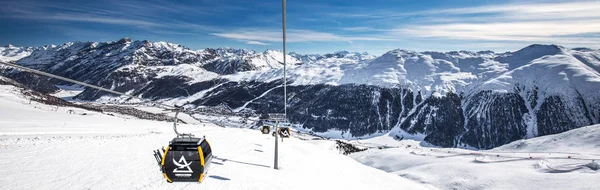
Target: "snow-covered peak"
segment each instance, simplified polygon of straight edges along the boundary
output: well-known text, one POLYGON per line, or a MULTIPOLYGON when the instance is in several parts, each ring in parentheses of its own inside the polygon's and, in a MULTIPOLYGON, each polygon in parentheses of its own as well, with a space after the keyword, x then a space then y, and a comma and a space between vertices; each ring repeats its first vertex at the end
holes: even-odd
POLYGON ((471 57, 479 55, 477 53, 463 50, 460 51, 451 51, 447 53, 447 54, 455 56, 466 57, 471 57))
MULTIPOLYGON (((364 53, 355 52, 342 51, 332 54, 336 58, 343 58, 356 60, 360 61, 365 60, 372 60, 376 58, 376 56, 368 54, 369 53, 363 52, 364 53)), ((323 56, 328 57, 326 56, 331 54, 327 54, 326 54, 323 56)))
POLYGON ((0 61, 7 62, 12 61, 16 61, 23 58, 28 56, 33 52, 35 48, 27 47, 16 47, 10 44, 6 45, 8 46, 0 47, 0 61))
MULTIPOLYGON (((206 49, 197 51, 200 58, 201 66, 210 71, 221 74, 233 74, 238 72, 253 71, 263 71, 273 69, 278 69, 283 67, 283 52, 276 50, 267 50, 263 52, 258 52, 245 49, 222 48, 214 49, 208 48, 206 49)), ((288 55, 286 58, 286 62, 289 66, 293 66, 302 63, 293 56, 288 55)))
POLYGON ((127 38, 123 38, 116 42, 119 43, 130 43, 133 41, 131 39, 126 37, 127 38))
POLYGON ((409 81, 406 80, 407 70, 403 67, 406 60, 402 57, 415 52, 397 49, 388 52, 377 58, 364 67, 357 68, 349 71, 341 78, 340 83, 345 84, 360 84, 377 85, 389 87, 404 85, 409 81))
POLYGON ((221 47, 214 50, 221 56, 227 57, 238 56, 246 56, 257 53, 255 51, 246 49, 237 49, 229 47, 221 47))
POLYGON ((457 62, 457 60, 461 60, 473 58, 491 58, 496 57, 497 54, 495 52, 487 50, 485 51, 472 52, 470 51, 460 50, 462 51, 439 52, 434 51, 430 51, 420 52, 423 54, 430 55, 435 59, 442 59, 447 60, 453 62, 457 62))
POLYGON ((555 45, 549 45, 533 44, 514 52, 509 52, 498 55, 495 60, 502 63, 509 63, 509 69, 514 69, 528 64, 532 61, 539 58, 545 56, 561 54, 565 54, 568 49, 561 46, 555 45))
MULTIPOLYGON (((501 75, 496 78, 486 81, 482 87, 487 89, 511 91, 515 84, 523 84, 529 86, 535 86, 540 87, 542 91, 553 95, 558 94, 565 94, 574 97, 579 95, 583 95, 589 97, 595 96, 600 97, 598 93, 598 86, 600 86, 600 73, 596 69, 589 66, 581 60, 571 54, 558 54, 556 55, 546 55, 536 59, 522 66, 501 75), (578 94, 574 94, 576 89, 578 94)), ((590 59, 588 64, 595 64, 596 68, 600 66, 598 61, 594 62, 590 59)))
POLYGON ((181 53, 185 51, 189 51, 192 52, 192 51, 188 49, 188 48, 178 44, 169 43, 161 41, 157 42, 141 42, 137 41, 134 43, 143 43, 143 46, 146 48, 152 48, 160 51, 164 51, 177 53, 181 53))
POLYGON ((568 48, 566 48, 562 46, 552 44, 550 45, 537 44, 533 44, 517 51, 512 54, 525 55, 538 55, 542 54, 547 55, 553 55, 558 54, 563 52, 568 48))
POLYGON ((80 44, 83 42, 69 42, 65 43, 60 46, 59 45, 57 49, 56 47, 56 51, 63 50, 61 49, 66 49, 74 45, 75 44, 80 44))
POLYGON ((369 63, 364 67, 360 67, 354 70, 350 71, 342 79, 340 83, 365 84, 389 87, 407 86, 417 91, 423 91, 428 95, 449 92, 455 92, 471 83, 477 78, 474 73, 466 72, 461 72, 461 69, 455 65, 456 61, 453 62, 442 59, 434 59, 431 55, 408 50, 397 49, 388 52, 369 63))
POLYGON ((350 61, 351 62, 362 63, 370 61, 377 57, 369 54, 365 52, 363 53, 344 51, 338 51, 338 52, 322 54, 300 54, 293 52, 288 54, 305 64, 322 64, 328 62, 346 62, 350 61))
MULTIPOLYGON (((494 90, 512 90, 517 83, 524 83, 552 87, 547 85, 529 82, 541 77, 547 76, 546 80, 538 80, 544 83, 559 78, 560 72, 567 71, 566 76, 572 80, 578 80, 577 84, 592 83, 598 79, 600 67, 599 51, 579 51, 571 50, 555 45, 532 45, 518 51, 499 54, 489 51, 482 52, 456 51, 444 53, 438 52, 425 52, 421 53, 402 49, 391 50, 362 67, 358 67, 349 71, 341 78, 340 83, 365 84, 383 86, 398 86, 407 85, 430 94, 434 92, 460 91, 469 90, 464 88, 474 83, 484 83, 483 88, 494 90), (522 71, 515 69, 532 65, 545 65, 543 66, 532 66, 528 68, 537 68, 533 71, 522 71), (518 76, 531 76, 531 80, 520 77, 518 81, 513 79, 518 72, 518 76)), ((581 89, 590 84, 575 87, 567 82, 556 82, 556 84, 563 84, 570 88, 581 89)))
POLYGON ((328 58, 343 58, 349 56, 356 56, 356 53, 352 53, 347 51, 339 51, 337 52, 324 54, 323 57, 328 58))
MULTIPOLYGON (((247 55, 244 60, 246 64, 255 69, 251 70, 263 70, 276 69, 283 68, 284 57, 282 52, 277 50, 267 50, 261 53, 250 52, 255 54, 252 54, 247 55)), ((289 55, 285 57, 285 61, 288 67, 293 66, 301 62, 293 57, 289 55)))
POLYGON ((403 64, 404 61, 402 59, 403 56, 408 54, 412 54, 413 55, 417 53, 413 51, 399 49, 395 49, 395 50, 388 51, 388 52, 377 58, 372 62, 369 64, 403 64))
POLYGON ((478 51, 477 54, 482 55, 489 54, 493 54, 491 55, 496 54, 494 51, 488 50, 484 50, 486 51, 478 51))

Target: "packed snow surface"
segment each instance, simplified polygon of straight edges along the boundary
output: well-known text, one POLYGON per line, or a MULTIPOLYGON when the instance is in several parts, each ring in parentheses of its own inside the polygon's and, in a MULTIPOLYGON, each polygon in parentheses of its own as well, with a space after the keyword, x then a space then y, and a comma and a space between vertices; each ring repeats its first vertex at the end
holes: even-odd
POLYGON ((166 183, 152 154, 152 150, 165 146, 174 136, 171 123, 141 120, 118 115, 114 116, 73 108, 58 107, 31 103, 11 86, 0 86, 0 169, 0 183, 3 189, 197 189, 362 189, 434 189, 434 187, 420 184, 396 175, 363 165, 350 158, 321 146, 321 142, 315 142, 292 138, 280 142, 279 160, 280 170, 273 170, 273 138, 269 135, 261 135, 257 130, 218 127, 210 123, 191 125, 180 125, 180 131, 206 137, 211 144, 215 158, 205 180, 201 183, 166 183), (73 114, 66 113, 73 109, 73 114))
POLYGON ((431 184, 442 189, 585 189, 599 189, 600 172, 598 170, 598 163, 600 159, 600 125, 594 125, 580 128, 558 134, 517 141, 488 151, 477 151, 449 148, 438 148, 430 147, 421 142, 410 140, 397 141, 387 136, 352 142, 360 147, 378 147, 350 155, 351 157, 364 164, 425 184, 431 184))

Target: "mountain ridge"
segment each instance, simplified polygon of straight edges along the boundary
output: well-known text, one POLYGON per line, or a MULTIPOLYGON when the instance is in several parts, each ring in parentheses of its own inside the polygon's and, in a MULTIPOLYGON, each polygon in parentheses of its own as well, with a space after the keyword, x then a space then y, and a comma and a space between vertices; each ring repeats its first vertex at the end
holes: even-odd
MULTIPOLYGON (((391 50, 380 56, 342 51, 320 55, 303 55, 292 53, 287 57, 288 93, 290 119, 306 130, 338 138, 354 138, 388 133, 392 136, 420 139, 439 146, 450 147, 462 146, 483 149, 488 149, 520 139, 557 133, 583 126, 600 123, 600 50, 580 49, 569 49, 561 46, 533 44, 514 52, 497 53, 490 51, 419 52, 399 49, 391 50)), ((258 51, 228 48, 207 49, 194 51, 180 45, 163 42, 122 40, 111 42, 82 42, 66 43, 60 46, 46 46, 31 51, 31 55, 17 60, 19 64, 145 98, 170 103, 192 102, 196 107, 226 105, 236 110, 248 109, 260 114, 283 111, 278 102, 283 102, 281 86, 283 82, 282 53, 275 50, 258 51)), ((92 89, 87 89, 76 97, 83 100, 112 101, 124 99, 92 89)), ((16 71, 8 71, 10 77, 22 83, 30 76, 16 71)), ((34 81, 61 84, 56 81, 43 79, 34 81)))

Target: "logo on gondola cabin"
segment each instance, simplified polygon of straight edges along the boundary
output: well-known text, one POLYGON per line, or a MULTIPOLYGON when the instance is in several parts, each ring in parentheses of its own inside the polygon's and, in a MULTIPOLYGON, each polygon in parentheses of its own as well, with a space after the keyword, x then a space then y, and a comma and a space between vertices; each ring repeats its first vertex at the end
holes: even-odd
POLYGON ((173 170, 173 173, 193 173, 192 168, 191 170, 190 166, 193 161, 192 161, 188 163, 183 155, 182 155, 179 161, 176 161, 173 159, 174 164, 178 167, 173 170))

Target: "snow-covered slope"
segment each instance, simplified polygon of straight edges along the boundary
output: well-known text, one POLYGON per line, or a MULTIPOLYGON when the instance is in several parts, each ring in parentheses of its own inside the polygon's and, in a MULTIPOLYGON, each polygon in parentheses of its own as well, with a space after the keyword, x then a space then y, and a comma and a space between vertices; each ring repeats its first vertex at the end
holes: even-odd
POLYGON ((478 78, 471 72, 461 72, 461 69, 450 62, 442 60, 436 60, 429 55, 407 50, 392 50, 374 60, 364 67, 356 69, 346 75, 342 78, 340 83, 362 84, 375 85, 389 87, 403 87, 407 86, 417 91, 421 91, 430 92, 434 91, 443 92, 450 91, 454 92, 459 91, 455 88, 461 88, 478 78))
POLYGON ((600 155, 600 125, 595 125, 593 126, 587 126, 557 134, 533 138, 532 139, 520 140, 492 149, 491 151, 525 152, 572 152, 586 154, 600 155))
MULTIPOLYGON (((287 57, 293 57, 302 61, 300 65, 299 62, 288 62, 287 75, 289 81, 288 85, 293 86, 323 84, 338 86, 342 77, 346 75, 346 71, 354 69, 363 66, 374 58, 374 56, 366 54, 352 53, 344 51, 332 54, 318 55, 303 55, 293 54, 287 57)), ((223 76, 223 78, 233 81, 251 81, 270 82, 283 79, 283 67, 279 67, 276 69, 261 71, 238 72, 232 75, 223 76)))
MULTIPOLYGON (((263 71, 273 69, 278 69, 283 67, 283 54, 279 51, 271 50, 267 50, 264 52, 257 52, 249 50, 226 48, 220 48, 216 49, 206 49, 197 52, 202 58, 202 67, 210 71, 221 74, 232 74, 245 71, 256 71, 254 70, 263 71)), ((286 63, 290 65, 295 65, 300 63, 299 61, 290 56, 286 56, 286 63)))
POLYGON ((426 184, 431 184, 441 189, 583 189, 589 190, 598 188, 597 180, 600 174, 598 169, 600 157, 600 145, 598 140, 600 133, 600 125, 593 125, 558 134, 519 141, 487 151, 471 151, 462 149, 446 148, 434 148, 420 145, 426 143, 409 140, 397 141, 385 136, 367 140, 351 141, 361 147, 388 147, 383 149, 373 149, 349 155, 363 164, 373 167, 426 184))
POLYGON ((0 158, 0 183, 4 189, 171 189, 370 189, 433 189, 433 187, 413 182, 404 178, 365 166, 349 158, 307 141, 293 138, 286 139, 279 144, 280 170, 271 169, 273 154, 273 137, 261 134, 255 130, 217 127, 209 122, 195 125, 180 125, 180 131, 208 137, 215 157, 206 179, 201 183, 167 183, 160 172, 157 163, 151 154, 152 150, 165 146, 174 136, 171 123, 140 120, 118 115, 114 116, 68 107, 57 107, 34 103, 30 104, 12 86, 0 85, 0 158))

